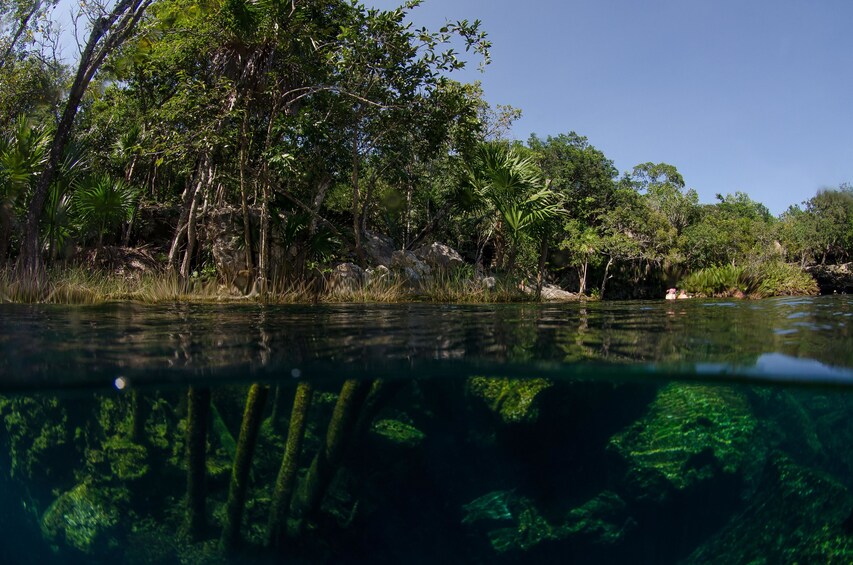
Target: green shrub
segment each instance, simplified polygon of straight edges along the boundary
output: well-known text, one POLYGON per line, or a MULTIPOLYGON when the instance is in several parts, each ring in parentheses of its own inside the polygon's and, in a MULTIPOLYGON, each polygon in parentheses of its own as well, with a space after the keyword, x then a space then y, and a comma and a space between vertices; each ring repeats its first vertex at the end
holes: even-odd
POLYGON ((745 268, 726 264, 728 265, 710 267, 691 273, 679 282, 678 287, 688 292, 705 296, 725 296, 735 294, 739 292, 746 295, 753 294, 755 287, 754 282, 747 272, 745 268))
POLYGON ((709 267, 689 274, 678 283, 679 289, 702 296, 715 296, 719 297, 741 295, 749 296, 757 298, 773 296, 794 295, 813 295, 818 293, 818 288, 814 279, 797 265, 784 263, 780 261, 767 261, 753 264, 747 267, 728 265, 709 267))

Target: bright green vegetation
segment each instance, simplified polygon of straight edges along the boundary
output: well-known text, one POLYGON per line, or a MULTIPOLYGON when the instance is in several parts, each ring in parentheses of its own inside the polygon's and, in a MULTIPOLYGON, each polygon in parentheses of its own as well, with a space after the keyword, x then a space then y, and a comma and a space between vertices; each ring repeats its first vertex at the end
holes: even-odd
POLYGON ((819 290, 816 281, 807 273, 795 265, 784 263, 780 261, 770 261, 745 267, 732 265, 705 268, 694 272, 679 281, 679 288, 699 296, 733 296, 737 297, 752 296, 757 297, 818 294, 819 290))
MULTIPOLYGON (((777 218, 742 192, 719 196, 715 204, 702 205, 673 164, 645 162, 622 174, 587 138, 574 132, 519 141, 506 138, 520 109, 486 103, 481 85, 456 82, 454 71, 473 64, 488 65, 490 44, 478 21, 452 21, 439 30, 412 30, 405 20, 418 1, 387 12, 345 2, 135 0, 115 3, 107 29, 80 29, 86 48, 76 67, 62 65, 38 40, 53 14, 51 1, 12 0, 0 3, 0 276, 0 300, 63 302, 206 300, 240 295, 274 302, 408 300, 415 285, 419 299, 446 301, 505 301, 538 298, 545 282, 585 296, 658 298, 680 279, 705 295, 726 294, 746 284, 745 294, 759 296, 814 292, 799 267, 849 261, 853 252, 853 190, 848 184, 823 191, 777 218), (387 238, 391 250, 415 251, 437 240, 458 250, 465 265, 464 276, 436 273, 414 284, 408 267, 375 254, 375 237, 387 238), (330 290, 336 265, 387 266, 396 274, 383 284, 360 283, 344 292, 330 290), (702 278, 722 264, 745 270, 749 282, 718 285, 702 278), (480 283, 495 274, 497 287, 480 283), (534 292, 517 292, 522 283, 534 292)), ((98 2, 82 4, 80 22, 99 21, 98 2)))
MULTIPOLYGON (((152 388, 131 376, 131 389, 40 391, 0 396, 0 547, 12 547, 19 540, 33 556, 51 555, 57 562, 172 563, 314 562, 409 562, 552 563, 568 557, 583 563, 849 562, 851 558, 853 395, 846 389, 693 382, 699 375, 666 371, 667 362, 741 363, 747 366, 768 349, 812 358, 819 349, 827 363, 850 364, 844 324, 835 327, 837 345, 827 344, 826 320, 839 320, 851 307, 847 296, 710 307, 711 303, 659 303, 638 314, 632 304, 515 305, 473 308, 451 306, 250 308, 197 305, 170 306, 151 327, 161 332, 167 321, 191 311, 172 344, 120 319, 157 309, 113 304, 92 309, 14 306, 31 320, 33 311, 47 311, 53 341, 68 319, 74 329, 116 319, 123 347, 128 335, 175 360, 191 351, 197 361, 209 347, 206 370, 218 376, 217 351, 229 367, 244 362, 229 336, 293 348, 306 341, 321 351, 331 350, 313 330, 323 324, 293 323, 296 337, 280 330, 299 312, 351 317, 353 326, 330 338, 336 357, 366 363, 405 352, 409 359, 437 355, 436 340, 404 336, 397 345, 385 336, 348 347, 345 343, 374 309, 384 314, 429 309, 445 320, 466 314, 482 320, 459 333, 444 327, 443 335, 465 336, 444 350, 450 356, 463 345, 477 359, 473 334, 493 334, 482 343, 509 367, 531 359, 530 372, 540 369, 554 346, 570 361, 582 350, 587 370, 568 377, 518 379, 422 371, 409 378, 349 378, 323 373, 317 378, 292 378, 289 363, 279 363, 282 378, 253 383, 250 379, 209 380, 152 388), (793 339, 787 330, 807 322, 814 329, 793 339)), ((87 339, 62 341, 62 347, 85 350, 87 339)), ((142 352, 113 360, 118 366, 142 352)), ((247 355, 276 355, 272 349, 247 355)), ((73 358, 58 356, 62 367, 73 358)))

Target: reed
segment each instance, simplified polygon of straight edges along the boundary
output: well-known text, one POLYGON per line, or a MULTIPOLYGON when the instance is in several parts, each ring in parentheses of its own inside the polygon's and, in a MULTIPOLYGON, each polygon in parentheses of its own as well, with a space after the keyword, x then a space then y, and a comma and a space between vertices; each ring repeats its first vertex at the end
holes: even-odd
POLYGON ((534 301, 534 297, 521 291, 516 280, 509 277, 496 277, 493 286, 486 285, 482 279, 475 279, 470 266, 449 270, 436 270, 431 277, 418 284, 412 284, 393 270, 364 284, 340 287, 334 287, 322 280, 290 282, 273 281, 266 293, 254 293, 246 296, 233 294, 228 286, 214 279, 194 278, 186 280, 171 272, 155 271, 140 274, 123 276, 103 270, 77 266, 73 267, 56 267, 47 271, 47 283, 39 285, 34 282, 16 280, 11 269, 0 270, 0 302, 74 304, 99 304, 112 301, 130 301, 148 304, 183 302, 253 302, 273 304, 337 303, 398 303, 418 301, 449 303, 501 303, 534 301))

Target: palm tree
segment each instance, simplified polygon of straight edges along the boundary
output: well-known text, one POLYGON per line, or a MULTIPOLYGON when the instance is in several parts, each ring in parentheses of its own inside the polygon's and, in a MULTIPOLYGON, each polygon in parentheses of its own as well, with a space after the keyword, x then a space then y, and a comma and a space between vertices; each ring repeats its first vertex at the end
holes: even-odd
MULTIPOLYGON (((542 176, 538 167, 532 159, 520 155, 518 149, 503 143, 492 142, 479 145, 473 163, 468 166, 466 183, 476 209, 497 211, 501 227, 510 243, 509 255, 505 265, 508 272, 513 274, 518 248, 524 238, 536 238, 543 244, 542 257, 547 249, 547 239, 554 221, 565 213, 558 196, 551 188, 549 184, 542 176)), ((540 272, 544 267, 544 261, 540 261, 540 272)))
POLYGON ((22 205, 27 195, 31 190, 47 158, 47 154, 50 132, 42 128, 34 127, 26 117, 22 116, 17 119, 12 133, 7 137, 0 140, 0 264, 5 261, 17 208, 22 205))
POLYGON ((106 176, 102 176, 88 179, 76 187, 72 198, 74 211, 80 224, 81 230, 84 236, 97 235, 97 250, 101 249, 104 237, 130 218, 136 196, 136 191, 122 179, 112 179, 106 176))

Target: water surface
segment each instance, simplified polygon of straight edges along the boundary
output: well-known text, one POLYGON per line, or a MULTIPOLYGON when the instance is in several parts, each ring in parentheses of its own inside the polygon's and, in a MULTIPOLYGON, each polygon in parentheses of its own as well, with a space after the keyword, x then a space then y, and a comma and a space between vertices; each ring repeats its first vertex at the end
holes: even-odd
POLYGON ((838 296, 745 301, 614 302, 554 305, 348 305, 326 306, 201 305, 144 306, 130 303, 87 307, 0 305, 0 563, 653 563, 853 563, 853 416, 853 299, 838 296), (291 491, 278 489, 290 468, 291 491))

